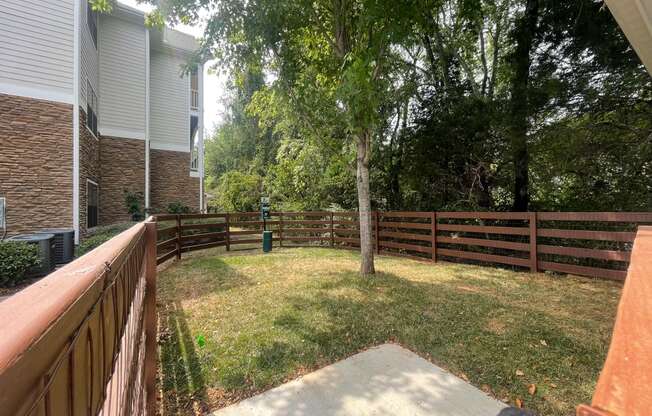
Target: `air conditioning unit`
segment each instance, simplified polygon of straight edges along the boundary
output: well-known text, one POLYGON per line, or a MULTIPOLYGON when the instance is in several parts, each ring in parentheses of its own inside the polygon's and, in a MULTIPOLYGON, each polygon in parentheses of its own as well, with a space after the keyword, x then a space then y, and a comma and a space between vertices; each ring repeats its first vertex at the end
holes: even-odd
POLYGON ((54 269, 55 265, 54 259, 55 255, 55 249, 54 234, 22 234, 10 238, 11 241, 22 241, 30 244, 34 244, 38 246, 38 256, 40 261, 39 265, 33 267, 26 272, 27 277, 39 277, 47 275, 54 269))
POLYGON ((54 256, 54 261, 56 265, 66 264, 72 261, 74 257, 74 229, 58 228, 53 228, 51 229, 44 229, 37 232, 39 234, 53 234, 54 236, 55 249, 54 256))

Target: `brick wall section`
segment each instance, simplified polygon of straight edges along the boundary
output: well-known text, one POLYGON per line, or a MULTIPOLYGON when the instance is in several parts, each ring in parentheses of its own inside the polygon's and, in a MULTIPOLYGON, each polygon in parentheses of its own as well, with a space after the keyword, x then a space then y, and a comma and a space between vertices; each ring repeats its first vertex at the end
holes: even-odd
POLYGON ((87 180, 90 180, 98 184, 101 189, 100 179, 101 175, 100 164, 100 141, 86 128, 86 114, 84 110, 80 109, 80 170, 79 193, 80 197, 79 208, 79 216, 80 234, 85 235, 87 228, 87 180))
POLYGON ((58 227, 72 227, 72 159, 73 155, 72 112, 72 105, 8 95, 0 94, 0 196, 5 197, 7 201, 7 222, 9 235, 33 231, 43 228, 58 227))
POLYGON ((144 192, 145 176, 145 140, 128 139, 100 136, 100 163, 101 167, 99 220, 101 225, 113 224, 132 220, 125 204, 125 190, 131 192, 144 192))
POLYGON ((199 211, 199 204, 200 182, 199 178, 190 177, 190 153, 150 149, 150 202, 153 213, 162 213, 167 212, 167 208, 170 203, 179 202, 189 207, 194 212, 199 211))

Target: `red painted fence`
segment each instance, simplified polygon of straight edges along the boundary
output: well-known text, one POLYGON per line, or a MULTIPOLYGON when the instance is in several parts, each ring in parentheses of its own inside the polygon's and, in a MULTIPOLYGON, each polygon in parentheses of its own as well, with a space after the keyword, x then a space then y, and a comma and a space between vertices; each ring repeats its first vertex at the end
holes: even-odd
MULTIPOLYGON (((652 223, 652 213, 597 213, 575 212, 558 213, 544 212, 517 213, 507 212, 373 212, 373 236, 377 253, 433 261, 440 260, 489 263, 538 271, 549 271, 624 281, 637 226, 652 223)), ((231 247, 244 244, 260 244, 263 224, 258 213, 222 213, 217 214, 163 215, 156 216, 163 225, 159 229, 160 240, 158 244, 159 264, 184 252, 219 246, 231 247)), ((294 246, 305 245, 355 249, 359 247, 358 212, 314 212, 275 212, 267 224, 278 246, 294 246)))
POLYGON ((119 415, 156 415, 156 307, 155 290, 156 268, 156 224, 151 220, 136 225, 91 252, 0 303, 0 415, 16 416, 119 415))

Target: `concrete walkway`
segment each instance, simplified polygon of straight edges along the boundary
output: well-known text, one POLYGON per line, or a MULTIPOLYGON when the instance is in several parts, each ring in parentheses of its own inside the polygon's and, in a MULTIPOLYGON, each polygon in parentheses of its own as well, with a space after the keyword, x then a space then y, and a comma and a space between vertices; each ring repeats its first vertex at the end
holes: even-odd
POLYGON ((214 412, 213 416, 269 416, 294 415, 317 416, 335 415, 358 416, 366 415, 383 416, 423 415, 434 416, 497 416, 506 405, 490 397, 478 389, 398 345, 386 344, 361 353, 229 407, 214 412))

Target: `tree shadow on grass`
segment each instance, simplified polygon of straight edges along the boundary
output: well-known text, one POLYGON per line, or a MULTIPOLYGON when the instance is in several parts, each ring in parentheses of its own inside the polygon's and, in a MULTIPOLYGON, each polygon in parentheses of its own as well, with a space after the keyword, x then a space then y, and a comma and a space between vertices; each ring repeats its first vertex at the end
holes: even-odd
POLYGON ((162 392, 162 415, 181 415, 194 414, 197 410, 201 412, 209 410, 201 407, 206 398, 206 386, 196 348, 196 341, 192 336, 188 327, 186 316, 178 302, 163 303, 159 308, 159 315, 161 331, 159 335, 160 351, 160 380, 162 392))
MULTIPOLYGON (((391 274, 379 273, 372 279, 359 278, 331 272, 310 296, 292 295, 284 299, 287 306, 275 319, 274 324, 293 334, 303 345, 302 354, 298 355, 296 345, 274 346, 272 358, 291 366, 319 367, 346 357, 369 346, 395 341, 413 350, 479 386, 487 386, 495 396, 512 400, 518 397, 543 414, 567 414, 579 403, 590 400, 590 387, 597 376, 606 351, 604 346, 581 339, 569 333, 558 317, 546 314, 533 307, 508 304, 489 293, 458 289, 455 282, 450 284, 410 281, 391 274), (552 380, 564 385, 551 394, 559 397, 555 405, 539 396, 531 397, 527 391, 529 383, 537 383, 552 380), (501 328, 492 327, 491 322, 497 317, 509 323, 501 328), (525 376, 516 376, 516 369, 525 372, 525 376), (540 345, 540 340, 545 340, 547 346, 540 345)), ((280 408, 269 414, 290 414, 297 409, 280 408)))
POLYGON ((181 303, 182 301, 195 300, 203 296, 225 291, 252 284, 251 279, 236 272, 218 257, 212 258, 199 258, 186 260, 189 264, 176 264, 177 270, 168 270, 159 277, 159 298, 157 303, 159 323, 159 380, 161 392, 161 414, 165 416, 172 415, 192 415, 208 413, 207 387, 199 351, 199 341, 191 332, 188 322, 188 317, 181 303), (186 271, 197 267, 201 272, 193 276, 184 275, 186 271))

